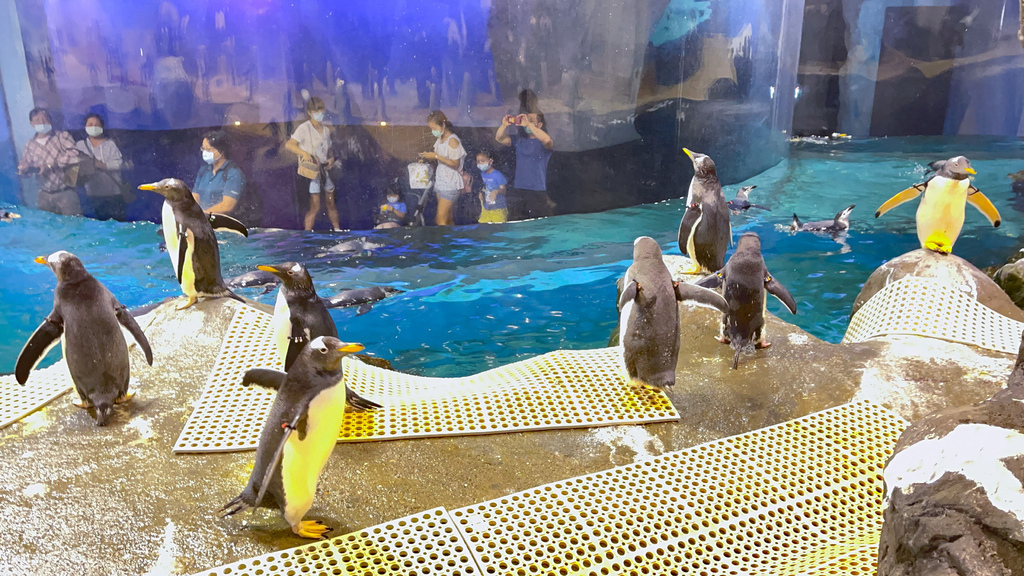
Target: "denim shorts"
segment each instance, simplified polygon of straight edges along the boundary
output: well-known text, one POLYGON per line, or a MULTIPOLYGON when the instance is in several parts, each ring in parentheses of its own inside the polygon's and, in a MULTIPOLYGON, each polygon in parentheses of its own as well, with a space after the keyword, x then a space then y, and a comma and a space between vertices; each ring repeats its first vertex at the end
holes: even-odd
POLYGON ((457 201, 461 193, 461 189, 449 190, 445 190, 437 189, 436 193, 438 197, 449 201, 453 203, 457 201))

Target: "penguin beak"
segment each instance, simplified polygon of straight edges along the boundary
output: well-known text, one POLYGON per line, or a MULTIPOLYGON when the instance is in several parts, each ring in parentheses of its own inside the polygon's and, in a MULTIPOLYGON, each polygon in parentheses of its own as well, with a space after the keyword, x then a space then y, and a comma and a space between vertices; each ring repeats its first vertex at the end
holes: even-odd
POLYGON ((693 155, 694 153, 690 150, 684 147, 683 150, 686 155, 692 159, 693 159, 693 155))
POLYGON ((157 186, 157 183, 152 183, 148 184, 144 184, 137 187, 140 190, 149 191, 153 191, 159 194, 166 196, 162 190, 162 189, 157 186))
POLYGON ((39 264, 48 265, 48 264, 47 260, 45 256, 39 256, 34 259, 34 263, 35 262, 39 264))
POLYGON ((365 349, 363 345, 356 343, 351 343, 344 346, 337 350, 348 353, 352 353, 361 351, 365 349))
POLYGON ((268 272, 280 277, 284 274, 281 270, 273 266, 262 265, 258 265, 256 269, 263 271, 268 272))
POLYGON ((963 170, 969 174, 972 175, 976 175, 976 170, 971 167, 967 167, 963 170))

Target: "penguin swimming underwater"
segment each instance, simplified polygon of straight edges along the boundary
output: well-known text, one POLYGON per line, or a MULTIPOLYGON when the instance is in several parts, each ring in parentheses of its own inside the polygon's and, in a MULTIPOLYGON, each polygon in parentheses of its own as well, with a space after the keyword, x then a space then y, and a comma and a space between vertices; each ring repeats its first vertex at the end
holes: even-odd
POLYGON ((724 266, 726 251, 731 240, 731 226, 729 220, 729 211, 716 170, 715 163, 709 156, 691 151, 685 148, 682 150, 691 158, 695 172, 690 184, 686 203, 687 207, 679 227, 678 240, 680 251, 691 258, 694 264, 693 268, 686 273, 711 272, 719 270, 724 266))
POLYGON ((357 409, 375 409, 381 406, 350 391, 344 383, 342 361, 348 354, 362 350, 362 345, 344 343, 333 337, 318 337, 306 346, 287 373, 264 369, 250 370, 242 384, 255 384, 277 390, 277 395, 261 434, 254 467, 248 482, 241 494, 220 509, 224 516, 230 516, 249 508, 275 507, 280 510, 294 533, 302 537, 318 539, 332 529, 319 522, 301 520, 312 504, 319 476, 338 439, 347 403, 357 409))
POLYGON ((734 351, 732 369, 737 369, 740 353, 752 344, 759 349, 766 348, 772 345, 766 340, 765 325, 765 313, 768 292, 779 299, 792 313, 796 314, 796 303, 786 288, 773 277, 767 269, 762 255, 760 238, 756 233, 748 232, 740 237, 736 249, 724 269, 695 283, 706 288, 717 288, 724 284, 723 296, 728 304, 728 312, 723 314, 719 341, 731 344, 734 351))
POLYGON ((89 273, 77 257, 65 251, 58 251, 46 257, 37 257, 35 262, 49 266, 57 278, 53 309, 27 342, 18 356, 15 371, 17 381, 24 386, 32 371, 48 350, 60 340, 65 360, 73 383, 81 401, 81 408, 94 408, 97 426, 107 425, 114 404, 129 400, 130 369, 128 348, 120 327, 127 329, 143 351, 149 365, 153 362, 150 345, 142 330, 129 312, 106 287, 89 273))
POLYGON ((735 198, 727 203, 728 206, 733 215, 749 210, 751 208, 756 208, 767 211, 771 211, 769 208, 762 206, 750 203, 748 197, 751 190, 757 187, 756 185, 741 187, 737 192, 735 198))
POLYGON ((185 183, 178 179, 168 178, 155 183, 141 185, 138 189, 157 192, 166 198, 161 212, 163 234, 176 278, 188 300, 179 310, 187 308, 196 303, 198 297, 228 297, 241 301, 245 301, 231 292, 222 278, 218 243, 213 229, 227 230, 247 236, 248 232, 242 223, 225 215, 204 213, 185 183))
POLYGON ((853 204, 837 213, 833 220, 822 220, 803 223, 799 220, 798 216, 794 213, 790 228, 791 231, 827 232, 834 236, 849 229, 850 226, 849 215, 855 207, 853 204))
POLYGON ((634 241, 634 261, 626 272, 618 305, 620 316, 620 339, 625 367, 631 380, 652 386, 665 387, 674 385, 680 344, 678 301, 692 300, 715 307, 725 314, 728 310, 726 301, 714 291, 691 284, 675 282, 663 260, 661 248, 654 239, 644 236, 634 241))
POLYGON ((309 342, 318 337, 327 336, 337 338, 338 334, 336 326, 325 304, 316 293, 311 277, 303 265, 295 262, 288 262, 278 266, 258 266, 259 270, 270 273, 280 278, 282 282, 278 294, 271 323, 279 357, 285 369, 289 369, 301 351, 309 342))
POLYGON ((881 205, 875 214, 876 218, 895 207, 912 200, 924 193, 916 214, 917 233, 922 248, 945 254, 949 254, 962 229, 965 217, 965 204, 970 203, 982 213, 994 227, 998 228, 1002 222, 998 211, 987 197, 971 183, 969 176, 977 174, 966 157, 958 156, 942 161, 936 161, 929 164, 929 171, 936 172, 924 182, 916 184, 898 193, 881 205))

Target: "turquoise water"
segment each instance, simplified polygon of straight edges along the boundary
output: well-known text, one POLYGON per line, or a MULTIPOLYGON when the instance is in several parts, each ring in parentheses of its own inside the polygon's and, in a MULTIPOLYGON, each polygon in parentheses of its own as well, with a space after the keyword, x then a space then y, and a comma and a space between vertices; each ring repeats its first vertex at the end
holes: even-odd
MULTIPOLYGON (((633 240, 640 235, 653 236, 669 254, 678 254, 675 235, 685 202, 677 200, 589 215, 574 215, 503 225, 407 229, 369 233, 315 234, 275 230, 254 230, 248 239, 225 233, 220 241, 225 278, 251 271, 257 264, 305 261, 322 296, 346 288, 388 284, 406 291, 377 304, 370 313, 356 317, 354 309, 332 311, 343 339, 364 343, 370 353, 391 360, 399 370, 426 375, 451 376, 468 374, 561 348, 583 349, 604 346, 616 324, 615 281, 630 264, 633 240), (342 251, 339 245, 356 238, 377 246, 358 252, 342 251)), ((787 286, 799 304, 794 317, 772 298, 769 310, 826 341, 839 342, 847 325, 851 305, 867 276, 885 261, 917 247, 913 205, 904 205, 875 221, 873 211, 892 194, 923 178, 925 161, 966 154, 979 173, 974 183, 992 200, 1003 216, 1003 226, 994 230, 972 206, 954 252, 981 267, 1000 262, 1021 245, 1024 215, 1014 207, 1008 174, 1024 168, 1024 145, 1019 141, 915 139, 904 138, 822 144, 796 143, 787 161, 743 183, 725 188, 729 198, 739 186, 757 184, 750 201, 772 208, 732 217, 735 236, 750 230, 760 234, 768 269, 787 286), (794 211, 805 221, 828 218, 854 202, 850 233, 839 242, 826 235, 794 234, 785 229, 794 211)), ((62 249, 73 253, 130 308, 180 294, 167 254, 159 251, 158 225, 98 222, 22 209, 23 219, 0 226, 0 298, 6 314, 0 315, 0 373, 10 373, 22 344, 50 310, 55 279, 46 267, 33 263, 33 257, 62 249)), ((275 295, 242 289, 239 293, 272 305, 275 295)))

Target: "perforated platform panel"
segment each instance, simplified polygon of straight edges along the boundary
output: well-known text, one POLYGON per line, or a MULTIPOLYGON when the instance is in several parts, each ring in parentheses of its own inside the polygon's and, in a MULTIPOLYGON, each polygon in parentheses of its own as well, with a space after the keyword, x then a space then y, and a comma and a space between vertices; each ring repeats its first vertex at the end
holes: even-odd
POLYGON ((465 545, 443 507, 428 511, 320 542, 248 559, 203 572, 201 576, 224 576, 327 575, 366 576, 427 574, 441 576, 463 576, 480 574, 465 545))
POLYGON ((881 528, 882 468, 906 423, 891 413, 867 403, 850 404, 765 429, 653 458, 647 461, 544 486, 450 512, 483 574, 703 574, 768 575, 829 574, 831 564, 842 570, 836 574, 869 573, 881 528))
POLYGON ((73 386, 65 361, 61 360, 55 364, 40 370, 32 371, 25 386, 19 385, 13 375, 0 376, 0 429, 10 425, 51 402, 58 397, 68 392, 73 386))
MULTIPOLYGON (((351 358, 345 359, 345 383, 356 392, 383 405, 383 410, 347 413, 339 439, 346 442, 460 435, 674 421, 680 417, 666 395, 659 391, 627 384, 617 348, 585 351, 559 351, 463 378, 431 378, 414 376, 373 367, 351 358)), ((175 445, 174 452, 223 452, 255 449, 275 395, 272 391, 241 386, 244 371, 256 367, 280 368, 271 336, 270 315, 247 307, 240 307, 232 322, 206 388, 175 445)))
POLYGON ((960 292, 950 285, 933 279, 907 276, 891 283, 871 297, 854 315, 842 342, 861 342, 877 336, 892 335, 915 335, 941 339, 1012 354, 1017 353, 1024 324, 1003 315, 981 304, 967 293, 960 292))

